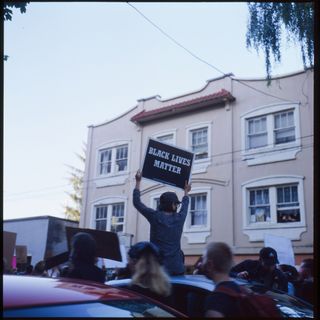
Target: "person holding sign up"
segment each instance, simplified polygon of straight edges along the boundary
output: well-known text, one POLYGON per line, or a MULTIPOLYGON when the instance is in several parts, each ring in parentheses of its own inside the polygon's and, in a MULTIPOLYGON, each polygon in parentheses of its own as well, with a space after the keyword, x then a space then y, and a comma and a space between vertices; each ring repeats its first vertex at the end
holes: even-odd
POLYGON ((191 189, 191 185, 186 180, 184 190, 184 196, 180 202, 177 196, 174 192, 166 192, 161 195, 159 207, 155 210, 144 205, 140 199, 140 184, 142 175, 139 169, 135 175, 136 185, 133 191, 133 206, 147 219, 150 224, 150 242, 151 242, 158 246, 163 256, 164 267, 170 275, 175 275, 184 274, 185 270, 184 261, 184 255, 181 249, 180 242, 184 223, 187 215, 189 202, 188 194, 191 189), (177 212, 179 205, 181 205, 181 210, 177 212))

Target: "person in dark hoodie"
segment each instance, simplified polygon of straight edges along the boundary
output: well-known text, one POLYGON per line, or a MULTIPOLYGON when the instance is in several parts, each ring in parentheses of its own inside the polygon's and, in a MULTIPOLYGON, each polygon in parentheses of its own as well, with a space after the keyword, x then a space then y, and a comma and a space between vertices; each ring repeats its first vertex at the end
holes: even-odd
POLYGON ((71 250, 69 258, 70 262, 70 267, 65 277, 80 279, 89 280, 98 282, 103 283, 105 282, 105 273, 100 268, 95 265, 96 259, 96 242, 94 238, 89 234, 84 232, 77 232, 73 237, 71 241, 71 250))
POLYGON ((268 288, 278 289, 283 291, 288 292, 288 281, 285 275, 281 270, 277 268, 277 264, 279 264, 277 253, 273 248, 269 247, 265 247, 260 250, 259 255, 259 260, 245 260, 231 268, 230 275, 234 277, 238 277, 257 282, 261 283, 268 288))
POLYGON ((189 202, 188 194, 191 189, 191 185, 186 182, 184 189, 184 196, 180 202, 177 196, 174 192, 165 192, 160 197, 160 204, 157 210, 149 208, 142 203, 140 199, 140 192, 141 172, 138 170, 135 177, 136 181, 136 185, 133 191, 133 206, 147 219, 150 224, 150 241, 159 247, 160 251, 163 256, 164 266, 167 272, 171 275, 175 275, 184 274, 185 270, 184 261, 184 255, 181 249, 181 244, 180 244, 184 223, 187 215, 189 202), (181 204, 181 208, 179 212, 177 211, 180 204, 181 204))

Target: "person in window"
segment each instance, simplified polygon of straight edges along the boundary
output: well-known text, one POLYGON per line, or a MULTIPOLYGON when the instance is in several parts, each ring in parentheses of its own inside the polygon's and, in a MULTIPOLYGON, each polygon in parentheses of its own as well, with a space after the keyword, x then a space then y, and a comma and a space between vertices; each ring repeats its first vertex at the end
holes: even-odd
POLYGON ((231 270, 230 275, 234 277, 238 277, 253 281, 256 281, 263 284, 265 287, 269 288, 278 289, 283 291, 288 292, 288 282, 286 277, 282 271, 276 267, 279 262, 277 256, 277 252, 273 248, 269 247, 265 247, 260 250, 259 255, 259 260, 245 260, 238 264, 234 266, 231 270))
POLYGON ((184 192, 184 196, 180 202, 177 196, 174 192, 165 192, 160 197, 160 203, 158 209, 156 210, 149 208, 142 203, 140 199, 140 184, 142 175, 139 169, 135 175, 136 185, 133 191, 133 206, 147 219, 150 224, 150 242, 151 242, 158 246, 164 258, 164 266, 167 272, 171 275, 175 275, 184 274, 185 270, 184 261, 184 255, 181 249, 181 244, 180 244, 183 227, 188 211, 189 199, 188 194, 191 189, 191 184, 185 183, 184 192), (181 208, 179 212, 177 212, 178 207, 181 203, 181 208))
POLYGON ((171 287, 170 280, 162 265, 162 256, 158 247, 150 242, 145 241, 137 243, 131 247, 128 253, 129 259, 128 265, 132 274, 132 278, 129 289, 136 291, 154 299, 159 300, 166 304, 171 304, 171 299, 170 295, 171 291, 171 287))
POLYGON ((70 278, 74 278, 94 281, 104 283, 106 276, 104 272, 100 268, 95 265, 96 261, 96 242, 94 238, 89 234, 85 232, 78 232, 72 237, 71 244, 71 250, 69 259, 71 263, 70 268, 67 272, 66 277, 70 278))

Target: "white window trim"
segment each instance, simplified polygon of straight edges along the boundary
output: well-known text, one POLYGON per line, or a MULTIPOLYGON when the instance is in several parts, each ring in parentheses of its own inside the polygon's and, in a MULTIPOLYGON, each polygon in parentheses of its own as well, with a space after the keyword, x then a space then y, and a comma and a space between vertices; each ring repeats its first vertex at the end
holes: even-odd
MULTIPOLYGON (((110 196, 101 198, 95 200, 90 203, 91 211, 90 228, 95 229, 96 227, 95 221, 96 222, 95 216, 96 212, 95 210, 96 206, 109 206, 116 203, 124 203, 124 214, 123 231, 120 233, 125 233, 126 231, 126 215, 127 209, 128 197, 120 196, 110 196)), ((111 222, 111 215, 109 215, 109 208, 108 208, 107 229, 110 228, 111 222)))
POLYGON ((211 165, 212 161, 212 139, 211 135, 212 131, 212 121, 207 121, 209 122, 204 122, 193 124, 186 126, 186 148, 187 150, 191 150, 190 145, 190 132, 193 130, 200 129, 206 127, 207 127, 208 131, 207 138, 208 136, 208 158, 204 159, 200 159, 196 160, 194 157, 192 172, 194 174, 207 172, 207 168, 211 165))
POLYGON ((243 233, 249 236, 250 241, 263 241, 265 233, 280 236, 284 234, 292 240, 300 240, 301 236, 301 233, 306 231, 305 209, 304 202, 304 189, 303 182, 304 178, 303 176, 289 175, 277 175, 273 176, 264 177, 248 181, 241 185, 242 191, 242 198, 243 202, 242 209, 243 229, 243 233), (269 187, 274 187, 285 184, 298 184, 298 193, 300 212, 300 222, 294 222, 286 224, 282 223, 277 223, 275 217, 271 212, 276 212, 276 201, 275 194, 269 194, 271 218, 271 222, 263 222, 250 224, 249 213, 249 194, 248 189, 252 188, 269 187))
MULTIPOLYGON (((189 244, 196 243, 206 243, 206 239, 211 233, 211 208, 212 210, 211 201, 211 195, 212 187, 195 187, 197 188, 192 188, 191 192, 190 190, 189 196, 190 196, 202 193, 206 193, 207 197, 207 224, 205 227, 201 226, 197 227, 198 226, 190 227, 189 226, 191 217, 190 212, 190 202, 189 205, 188 212, 186 220, 184 225, 183 234, 187 239, 189 244)), ((191 203, 191 198, 190 201, 191 203)))
POLYGON ((173 134, 173 145, 176 145, 176 135, 177 129, 171 129, 167 130, 164 130, 156 132, 151 136, 155 139, 157 139, 162 136, 173 134))
MULTIPOLYGON (((114 140, 114 141, 102 144, 96 148, 95 165, 95 174, 94 181, 97 187, 113 186, 114 185, 124 184, 129 176, 130 156, 130 147, 131 145, 129 140, 114 140), (128 147, 127 170, 119 172, 117 172, 113 169, 109 174, 100 175, 100 152, 105 149, 110 148, 115 149, 117 146, 127 145, 128 147)), ((116 153, 113 149, 112 154, 112 167, 116 166, 115 165, 116 157, 116 153)))
POLYGON ((247 161, 248 166, 287 160, 295 159, 298 152, 301 151, 301 142, 300 119, 300 103, 284 103, 261 106, 243 114, 240 116, 241 122, 241 153, 242 159, 247 161), (276 145, 274 143, 274 129, 273 131, 274 122, 273 115, 286 110, 294 110, 295 137, 295 141, 276 145), (268 135, 267 146, 262 147, 249 150, 246 149, 247 145, 247 120, 254 117, 258 117, 260 116, 267 116, 267 127, 268 135))

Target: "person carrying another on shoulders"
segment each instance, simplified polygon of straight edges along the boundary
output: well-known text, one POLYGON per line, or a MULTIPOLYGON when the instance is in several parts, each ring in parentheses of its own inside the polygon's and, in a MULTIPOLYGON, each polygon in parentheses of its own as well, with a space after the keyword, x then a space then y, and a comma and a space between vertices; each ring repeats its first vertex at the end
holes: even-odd
POLYGON ((133 191, 133 206, 147 219, 150 224, 150 242, 158 246, 162 255, 163 255, 164 266, 167 272, 171 275, 175 275, 184 274, 185 270, 184 261, 184 255, 181 249, 181 244, 180 244, 184 223, 187 215, 189 202, 188 194, 191 189, 191 184, 185 183, 184 192, 184 196, 180 202, 177 196, 174 192, 165 192, 160 197, 160 204, 157 210, 149 208, 142 203, 140 197, 140 192, 141 172, 138 170, 135 176, 136 181, 136 185, 133 191), (181 203, 181 208, 179 212, 176 211, 181 203))
POLYGON ((265 247, 260 250, 259 255, 259 260, 245 260, 238 264, 234 266, 231 270, 230 275, 234 277, 238 277, 244 279, 258 282, 262 284, 266 287, 272 289, 278 289, 288 293, 288 281, 285 275, 281 270, 277 268, 278 261, 277 252, 273 248, 269 247, 265 247))

